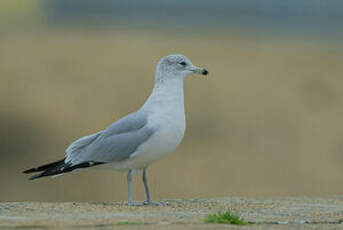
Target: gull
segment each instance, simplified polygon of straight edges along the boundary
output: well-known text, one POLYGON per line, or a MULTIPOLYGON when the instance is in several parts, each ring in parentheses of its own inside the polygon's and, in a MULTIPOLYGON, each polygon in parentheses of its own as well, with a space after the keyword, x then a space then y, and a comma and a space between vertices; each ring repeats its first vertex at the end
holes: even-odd
POLYGON ((193 73, 204 75, 209 74, 206 69, 194 66, 190 60, 184 56, 179 54, 174 54, 162 58, 158 63, 155 72, 155 83, 151 94, 143 105, 139 110, 128 115, 117 121, 102 131, 81 138, 73 142, 66 150, 66 156, 64 159, 24 171, 23 173, 39 173, 29 178, 31 180, 48 176, 56 176, 90 167, 110 169, 122 171, 128 171, 127 177, 128 189, 128 205, 138 205, 132 201, 131 190, 131 182, 133 173, 142 170, 142 178, 146 195, 146 200, 142 205, 156 205, 160 204, 152 201, 149 190, 147 180, 147 169, 150 164, 161 159, 174 151, 183 139, 185 131, 185 118, 184 103, 183 82, 186 77, 193 73))

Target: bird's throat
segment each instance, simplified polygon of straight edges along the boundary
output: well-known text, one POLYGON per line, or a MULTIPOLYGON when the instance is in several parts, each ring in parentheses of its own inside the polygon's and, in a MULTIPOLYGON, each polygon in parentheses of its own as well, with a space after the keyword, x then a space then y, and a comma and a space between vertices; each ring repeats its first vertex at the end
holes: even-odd
POLYGON ((156 81, 153 90, 151 94, 146 102, 143 107, 150 110, 158 109, 167 110, 184 113, 184 103, 183 84, 183 80, 179 79, 167 79, 163 81, 156 81))

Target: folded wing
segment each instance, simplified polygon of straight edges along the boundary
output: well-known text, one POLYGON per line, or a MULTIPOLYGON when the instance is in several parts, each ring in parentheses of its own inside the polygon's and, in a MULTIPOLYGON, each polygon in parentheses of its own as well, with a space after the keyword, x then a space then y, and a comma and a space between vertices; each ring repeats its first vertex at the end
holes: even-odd
POLYGON ((155 131, 147 126, 147 118, 144 113, 140 112, 129 114, 129 115, 114 123, 107 129, 88 136, 82 137, 71 144, 66 151, 67 157, 61 160, 24 171, 24 173, 42 172, 31 177, 30 179, 36 179, 41 177, 58 175, 84 168, 91 167, 97 165, 116 161, 117 162, 130 158, 131 154, 135 153, 139 146, 146 142, 153 134, 155 131))
POLYGON ((80 139, 71 144, 71 146, 66 150, 67 155, 66 162, 70 162, 73 164, 77 164, 90 161, 106 163, 116 161, 121 161, 129 158, 131 154, 135 152, 139 146, 150 138, 154 131, 147 126, 147 118, 144 113, 135 112, 114 123, 110 127, 103 131, 80 139))

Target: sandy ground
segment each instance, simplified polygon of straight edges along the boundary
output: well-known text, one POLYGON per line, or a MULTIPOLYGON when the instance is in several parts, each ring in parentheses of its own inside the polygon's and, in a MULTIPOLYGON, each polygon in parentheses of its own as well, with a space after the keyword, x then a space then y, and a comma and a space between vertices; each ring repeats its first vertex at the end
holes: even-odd
POLYGON ((123 202, 107 203, 108 202, 80 203, 73 202, 61 203, 17 202, 0 203, 0 229, 225 229, 343 229, 343 196, 338 197, 320 198, 294 198, 266 199, 225 198, 213 199, 173 200, 166 200, 171 206, 159 207, 146 206, 132 207, 123 202), (244 217, 246 221, 256 223, 243 226, 208 224, 203 223, 204 217, 219 210, 226 210, 230 209, 244 217), (135 222, 131 225, 125 224, 119 225, 124 222, 135 222))

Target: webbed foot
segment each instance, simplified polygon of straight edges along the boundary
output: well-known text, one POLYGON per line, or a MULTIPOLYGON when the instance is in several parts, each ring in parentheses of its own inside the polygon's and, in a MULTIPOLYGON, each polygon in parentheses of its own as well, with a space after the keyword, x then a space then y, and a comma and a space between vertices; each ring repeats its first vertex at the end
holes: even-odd
POLYGON ((167 202, 158 202, 148 201, 144 201, 143 204, 149 206, 161 206, 165 207, 167 206, 171 206, 171 204, 167 202))

